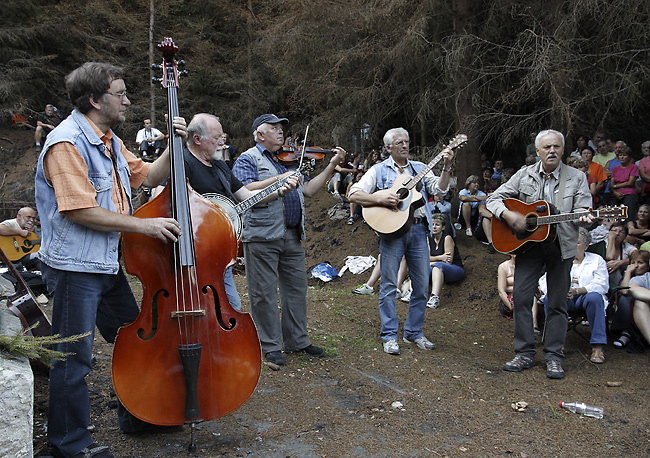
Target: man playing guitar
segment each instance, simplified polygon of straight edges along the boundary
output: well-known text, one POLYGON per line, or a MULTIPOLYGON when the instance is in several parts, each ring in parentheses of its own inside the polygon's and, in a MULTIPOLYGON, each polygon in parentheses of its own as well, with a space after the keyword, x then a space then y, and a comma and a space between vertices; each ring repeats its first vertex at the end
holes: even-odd
MULTIPOLYGON (((21 239, 38 239, 34 232, 34 221, 36 218, 36 211, 30 207, 24 207, 19 210, 15 219, 9 219, 0 223, 0 236, 10 237, 15 235, 21 239)), ((34 249, 29 253, 19 259, 13 257, 14 260, 23 262, 23 264, 27 269, 38 268, 37 264, 38 260, 36 254, 38 250, 38 244, 34 242, 34 249)))
MULTIPOLYGON (((397 340, 398 320, 395 309, 396 279, 401 259, 405 256, 410 272, 413 290, 409 304, 409 311, 404 326, 404 342, 416 344, 420 349, 431 350, 435 347, 423 334, 422 329, 426 307, 429 281, 429 254, 427 237, 431 229, 431 212, 428 206, 423 205, 415 210, 412 224, 405 233, 396 238, 382 237, 380 242, 381 268, 381 279, 379 299, 379 308, 382 327, 381 334, 384 351, 389 354, 399 355, 400 351, 397 340)), ((349 201, 366 207, 377 206, 393 208, 399 205, 402 196, 390 189, 398 177, 405 175, 415 176, 426 167, 424 163, 408 160, 410 140, 408 132, 403 127, 388 130, 384 136, 384 143, 391 156, 385 160, 373 166, 350 188, 349 201)), ((443 172, 439 178, 430 171, 424 176, 422 192, 426 200, 429 195, 444 195, 447 191, 450 177, 449 173, 454 153, 449 149, 444 154, 443 172)))
MULTIPOLYGON (((548 378, 564 378, 564 372, 561 365, 563 359, 562 348, 565 342, 567 326, 567 296, 571 282, 570 273, 577 246, 578 226, 577 222, 564 222, 557 225, 558 238, 549 238, 516 255, 514 293, 514 344, 516 356, 502 367, 505 371, 518 372, 535 366, 535 337, 531 309, 539 278, 545 265, 548 273, 549 293, 548 309, 544 334, 544 354, 548 378)), ((543 200, 554 205, 562 214, 588 210, 591 204, 591 197, 585 173, 561 163, 564 152, 564 137, 562 133, 552 130, 543 130, 536 136, 535 145, 541 161, 521 169, 507 182, 499 187, 486 201, 487 209, 498 218, 506 222, 516 236, 524 237, 529 228, 525 216, 506 207, 504 199, 515 198, 527 203, 543 200)), ((580 223, 592 223, 594 218, 590 213, 579 218, 580 223)))

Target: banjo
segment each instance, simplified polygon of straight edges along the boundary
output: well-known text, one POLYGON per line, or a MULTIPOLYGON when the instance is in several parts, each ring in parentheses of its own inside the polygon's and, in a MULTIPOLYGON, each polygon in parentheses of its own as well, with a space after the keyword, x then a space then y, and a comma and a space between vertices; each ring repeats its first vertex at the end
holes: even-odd
POLYGON ((220 194, 214 193, 209 193, 203 194, 203 196, 224 210, 228 215, 232 221, 238 241, 241 240, 241 236, 243 228, 243 222, 241 216, 244 212, 248 210, 282 187, 288 180, 292 176, 300 176, 303 172, 313 168, 312 164, 307 163, 296 170, 290 175, 277 181, 240 203, 236 204, 229 198, 220 194))

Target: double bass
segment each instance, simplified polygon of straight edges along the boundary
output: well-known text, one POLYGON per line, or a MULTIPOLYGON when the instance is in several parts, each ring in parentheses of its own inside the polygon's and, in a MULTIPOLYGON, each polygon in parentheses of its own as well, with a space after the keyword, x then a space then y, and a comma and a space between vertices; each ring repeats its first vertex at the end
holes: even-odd
MULTIPOLYGON (((236 410, 248 399, 256 387, 261 369, 261 350, 255 326, 249 314, 235 311, 228 301, 223 280, 225 269, 236 260, 237 241, 233 225, 225 212, 197 193, 188 185, 185 175, 181 137, 175 134, 170 136, 171 175, 162 192, 135 212, 134 216, 143 218, 168 217, 176 219, 182 228, 176 243, 166 242, 139 234, 129 233, 123 235, 123 260, 126 271, 138 277, 143 285, 142 309, 136 320, 118 331, 113 353, 112 374, 116 394, 128 411, 136 417, 146 422, 159 425, 191 424, 190 450, 194 450, 194 426, 196 422, 219 418, 236 410)), ((173 133, 172 119, 178 114, 178 71, 174 57, 178 48, 169 37, 157 46, 163 55, 163 72, 162 83, 168 94, 168 130, 173 133)))

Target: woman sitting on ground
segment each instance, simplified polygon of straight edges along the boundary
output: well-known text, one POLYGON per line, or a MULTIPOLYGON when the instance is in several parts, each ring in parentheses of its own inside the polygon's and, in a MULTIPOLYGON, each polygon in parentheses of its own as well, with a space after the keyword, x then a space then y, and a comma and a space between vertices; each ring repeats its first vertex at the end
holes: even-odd
POLYGON ((632 316, 632 309, 633 297, 625 287, 630 287, 630 281, 636 277, 642 276, 650 271, 650 252, 643 250, 636 250, 630 254, 629 258, 630 262, 622 279, 620 285, 621 286, 620 295, 617 299, 617 304, 614 311, 610 326, 610 332, 615 335, 619 333, 619 337, 613 341, 613 345, 618 348, 625 348, 632 338, 633 323, 632 316))
POLYGON ((626 269, 629 264, 629 256, 636 248, 636 247, 624 241, 627 237, 627 226, 622 222, 615 222, 610 227, 606 241, 606 255, 607 267, 610 279, 610 287, 614 287, 618 285, 624 274, 626 269))
POLYGON ((627 226, 628 232, 628 236, 625 241, 634 245, 638 246, 650 240, 650 205, 646 204, 642 204, 637 211, 636 219, 628 221, 627 226))
POLYGON ((635 300, 632 309, 634 324, 641 333, 646 342, 650 344, 650 272, 645 273, 634 277, 629 281, 630 290, 627 294, 631 296, 635 300))
POLYGON ((426 306, 432 308, 437 308, 440 302, 439 298, 443 283, 453 283, 461 280, 464 276, 464 270, 461 258, 457 247, 452 237, 449 233, 445 233, 445 217, 441 214, 432 214, 432 235, 429 239, 430 253, 431 287, 431 294, 426 306))
MULTIPOLYGON (((514 299, 513 301, 514 277, 516 255, 511 254, 510 259, 501 263, 498 268, 498 291, 500 300, 499 305, 499 313, 509 320, 512 320, 514 299)), ((538 325, 538 306, 537 295, 533 300, 532 311, 535 335, 539 335, 540 331, 538 325)))

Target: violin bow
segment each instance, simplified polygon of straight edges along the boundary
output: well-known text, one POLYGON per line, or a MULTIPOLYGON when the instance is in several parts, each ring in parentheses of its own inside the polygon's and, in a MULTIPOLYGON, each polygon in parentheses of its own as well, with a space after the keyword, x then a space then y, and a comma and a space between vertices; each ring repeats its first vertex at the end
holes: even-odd
POLYGON ((297 170, 301 170, 302 164, 303 164, 304 156, 306 149, 307 141, 307 137, 310 125, 308 124, 306 128, 305 134, 302 147, 301 155, 299 163, 298 168, 297 170))

